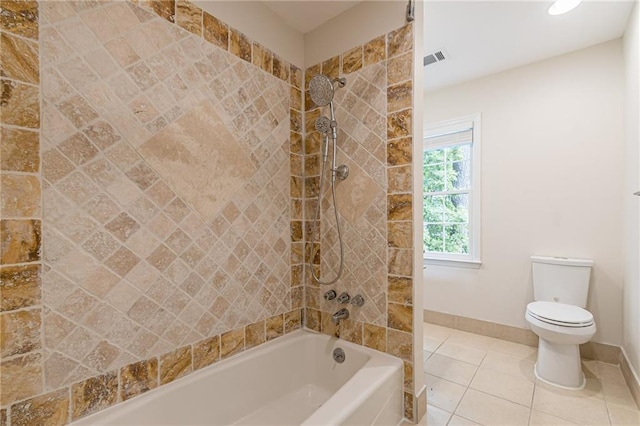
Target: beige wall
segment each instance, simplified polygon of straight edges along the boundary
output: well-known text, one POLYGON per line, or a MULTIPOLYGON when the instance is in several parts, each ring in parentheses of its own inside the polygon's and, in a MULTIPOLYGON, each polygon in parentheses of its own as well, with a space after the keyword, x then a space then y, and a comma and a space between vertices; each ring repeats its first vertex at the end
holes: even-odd
POLYGON ((335 55, 340 54, 353 47, 364 43, 380 35, 398 28, 405 24, 405 17, 406 1, 364 1, 304 35, 304 45, 305 67, 310 67, 335 55))
POLYGON ((622 343, 622 299, 623 275, 622 236, 623 155, 622 48, 621 39, 430 93, 425 94, 425 122, 430 123, 479 112, 482 116, 482 264, 480 269, 428 266, 424 273, 425 284, 424 305, 426 309, 526 328, 524 317, 526 304, 533 299, 530 255, 551 255, 593 259, 595 263, 592 275, 588 308, 595 315, 598 331, 594 341, 616 344, 622 343))
POLYGON ((217 1, 197 0, 192 2, 199 7, 237 29, 253 40, 259 40, 261 44, 302 69, 304 63, 304 41, 303 34, 287 25, 284 20, 259 1, 217 1))
POLYGON ((640 170, 639 166, 640 158, 640 123, 639 92, 640 68, 639 64, 640 36, 639 30, 640 20, 640 5, 636 3, 627 27, 623 41, 623 46, 625 69, 624 105, 625 111, 625 157, 626 161, 624 198, 625 204, 625 246, 626 252, 625 263, 623 319, 623 347, 629 360, 636 372, 640 372, 640 273, 639 269, 640 257, 640 213, 639 208, 640 198, 630 195, 640 189, 640 170))

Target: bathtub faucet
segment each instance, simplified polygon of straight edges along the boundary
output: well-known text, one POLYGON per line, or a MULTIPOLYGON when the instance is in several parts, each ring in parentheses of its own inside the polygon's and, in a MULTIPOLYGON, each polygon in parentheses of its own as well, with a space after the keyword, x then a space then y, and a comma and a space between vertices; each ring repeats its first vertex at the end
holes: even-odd
POLYGON ((342 308, 334 314, 332 316, 332 321, 333 323, 338 324, 340 320, 349 318, 349 313, 348 309, 344 308, 342 308))

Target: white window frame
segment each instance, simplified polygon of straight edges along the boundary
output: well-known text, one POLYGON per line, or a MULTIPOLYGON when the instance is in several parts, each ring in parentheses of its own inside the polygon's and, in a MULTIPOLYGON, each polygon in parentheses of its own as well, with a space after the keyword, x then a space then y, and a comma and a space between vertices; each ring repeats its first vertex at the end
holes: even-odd
MULTIPOLYGON (((424 265, 432 265, 479 268, 481 264, 481 113, 470 115, 425 125, 423 135, 423 150, 437 148, 442 148, 455 145, 455 142, 443 143, 429 143, 429 139, 437 136, 460 132, 465 130, 472 129, 471 161, 471 187, 469 193, 469 254, 441 253, 424 253, 423 257, 424 265)), ((424 169, 424 162, 421 167, 424 169)))

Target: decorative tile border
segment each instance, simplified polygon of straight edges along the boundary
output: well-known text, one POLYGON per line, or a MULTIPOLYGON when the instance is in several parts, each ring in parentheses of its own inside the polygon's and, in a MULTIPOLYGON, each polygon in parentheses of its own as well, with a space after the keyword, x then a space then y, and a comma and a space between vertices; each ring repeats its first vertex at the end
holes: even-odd
MULTIPOLYGON (((386 221, 381 233, 386 236, 387 285, 385 291, 386 309, 385 314, 386 324, 382 325, 353 320, 342 321, 337 328, 331 321, 332 312, 322 310, 320 300, 322 291, 336 286, 320 287, 311 279, 309 268, 305 268, 306 295, 305 326, 310 329, 331 335, 399 357, 404 361, 405 392, 404 397, 405 417, 413 421, 423 409, 424 395, 417 397, 413 394, 413 276, 412 261, 413 253, 412 192, 413 188, 412 167, 413 34, 412 25, 408 24, 396 30, 348 50, 342 54, 305 69, 305 164, 304 187, 306 220, 304 225, 305 251, 305 262, 310 261, 312 223, 321 169, 320 162, 321 136, 314 130, 314 122, 320 112, 310 100, 308 85, 314 75, 321 73, 333 78, 357 72, 371 65, 383 63, 386 73, 386 165, 386 221)), ((319 272, 322 247, 316 246, 313 264, 319 272)))
POLYGON ((41 334, 42 320, 41 256, 42 242, 42 187, 39 149, 40 111, 39 44, 38 3, 34 1, 3 1, 0 5, 1 10, 0 17, 0 124, 2 135, 0 141, 0 215, 2 219, 0 223, 0 321, 3 336, 0 352, 0 406, 4 407, 1 415, 3 423, 10 417, 7 411, 9 403, 43 393, 43 362, 41 334))
POLYGON ((241 328, 207 338, 193 344, 176 349, 159 356, 139 361, 54 391, 46 394, 28 398, 12 404, 7 410, 12 425, 27 425, 40 424, 63 425, 117 404, 144 394, 154 389, 216 363, 221 360, 237 355, 254 346, 282 336, 301 328, 301 310, 297 309, 241 328))

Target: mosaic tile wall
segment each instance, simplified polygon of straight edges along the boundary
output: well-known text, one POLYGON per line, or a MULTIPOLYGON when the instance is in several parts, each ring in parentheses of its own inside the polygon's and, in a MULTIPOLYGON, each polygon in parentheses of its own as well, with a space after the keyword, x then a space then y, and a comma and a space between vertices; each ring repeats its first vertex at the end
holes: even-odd
MULTIPOLYGON (((335 184, 344 243, 345 269, 342 278, 334 285, 320 286, 307 273, 306 280, 306 327, 343 338, 400 357, 405 364, 405 417, 414 419, 413 352, 413 295, 412 152, 412 73, 413 41, 412 26, 408 25, 305 70, 306 85, 319 72, 332 78, 346 76, 347 86, 336 90, 334 100, 338 125, 338 164, 347 164, 350 169, 350 177, 335 184), (349 304, 350 318, 336 327, 331 321, 331 315, 342 307, 334 301, 325 301, 322 294, 329 289, 364 295, 366 302, 360 309, 349 304)), ((316 252, 313 262, 325 280, 334 278, 339 264, 339 246, 329 185, 325 187, 322 206, 321 239, 312 252, 310 247, 313 215, 319 184, 322 138, 313 125, 318 116, 329 114, 328 108, 316 108, 307 93, 305 110, 305 174, 307 259, 316 252)), ((325 183, 330 181, 330 172, 326 172, 325 183)))
POLYGON ((1 424, 63 424, 133 397, 224 358, 300 327, 303 301, 301 240, 293 231, 302 219, 301 70, 186 1, 100 2, 2 1, 2 281, 1 424))

